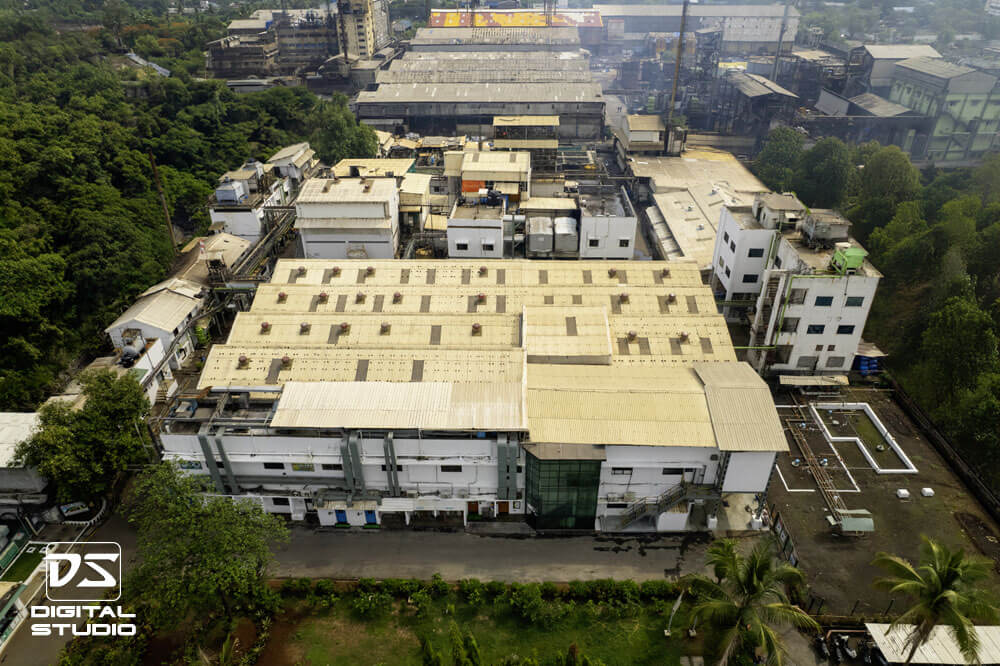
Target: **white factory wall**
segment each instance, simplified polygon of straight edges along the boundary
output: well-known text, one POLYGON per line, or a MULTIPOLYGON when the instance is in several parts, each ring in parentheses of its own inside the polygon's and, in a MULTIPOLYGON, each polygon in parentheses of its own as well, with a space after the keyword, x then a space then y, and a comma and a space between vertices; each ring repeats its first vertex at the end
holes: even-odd
MULTIPOLYGON (((762 275, 767 262, 775 232, 769 229, 743 229, 731 213, 728 208, 722 208, 713 257, 713 270, 718 282, 725 289, 725 301, 742 300, 734 298, 734 294, 760 294, 762 275), (756 276, 756 281, 749 283, 743 281, 745 276, 756 276), (761 257, 750 257, 751 251, 761 251, 761 257)), ((723 313, 730 320, 740 320, 743 309, 726 306, 723 313)), ((748 306, 754 301, 746 298, 748 306)))
POLYGON ((305 258, 316 259, 344 259, 348 258, 391 259, 395 257, 398 244, 398 236, 395 228, 374 227, 366 229, 339 230, 335 228, 327 229, 300 229, 300 237, 305 258))
MULTIPOLYGON (((139 321, 131 320, 109 331, 109 336, 114 347, 119 350, 124 347, 122 335, 125 330, 132 329, 138 329, 145 340, 156 339, 162 341, 164 350, 170 346, 174 339, 174 332, 161 329, 139 321)), ((170 368, 177 369, 194 350, 194 342, 190 329, 182 335, 174 350, 173 355, 168 362, 170 368)), ((188 321, 200 311, 200 300, 198 304, 187 317, 188 321)))
POLYGON ((580 230, 580 259, 632 259, 634 255, 635 239, 637 221, 636 217, 604 216, 589 216, 585 214, 581 217, 580 230), (628 245, 621 247, 621 241, 626 241, 628 245), (591 245, 594 240, 598 243, 595 247, 591 245))
POLYGON ((247 210, 229 210, 211 208, 210 213, 210 219, 213 224, 221 223, 225 232, 249 241, 253 243, 259 238, 262 232, 263 218, 263 208, 247 210))
POLYGON ((481 221, 455 219, 449 221, 449 226, 447 232, 449 258, 503 258, 503 241, 502 222, 498 220, 481 221), (465 249, 458 248, 462 244, 466 245, 465 249))
POLYGON ((359 202, 296 203, 297 218, 312 219, 316 218, 327 219, 337 218, 360 219, 384 219, 388 217, 398 217, 398 193, 391 198, 381 201, 359 202))
POLYGON ((715 482, 718 468, 718 452, 715 448, 699 447, 661 447, 615 446, 606 448, 607 459, 602 464, 598 497, 600 502, 620 502, 643 498, 655 498, 684 481, 699 484, 711 484, 715 482))
POLYGON ((739 493, 762 493, 766 488, 769 480, 776 455, 774 452, 732 452, 730 457, 722 487, 724 493, 732 492, 739 493))

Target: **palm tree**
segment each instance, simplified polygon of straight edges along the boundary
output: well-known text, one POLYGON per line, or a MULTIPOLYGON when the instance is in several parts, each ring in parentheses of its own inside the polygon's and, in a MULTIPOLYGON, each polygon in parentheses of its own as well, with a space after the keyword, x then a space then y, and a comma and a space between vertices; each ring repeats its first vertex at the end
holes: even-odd
POLYGON ((879 552, 872 563, 886 570, 889 575, 875 581, 875 586, 887 590, 892 595, 901 593, 913 599, 913 604, 890 624, 890 631, 904 625, 910 628, 905 644, 910 649, 905 663, 910 663, 919 647, 928 641, 934 628, 939 625, 946 626, 966 659, 971 663, 978 662, 979 639, 974 627, 974 621, 997 622, 998 609, 987 601, 975 584, 988 576, 990 564, 987 560, 967 556, 961 549, 951 550, 938 542, 922 536, 920 565, 916 568, 903 558, 879 552))
POLYGON ((717 644, 720 650, 718 664, 724 665, 741 657, 753 658, 755 651, 761 650, 767 655, 767 663, 781 666, 784 650, 783 642, 774 627, 780 625, 791 625, 797 628, 818 631, 820 626, 803 611, 790 603, 784 591, 785 586, 802 582, 803 577, 800 571, 787 563, 775 561, 772 541, 763 539, 745 556, 737 552, 734 541, 722 540, 711 544, 708 561, 720 580, 716 581, 701 575, 692 577, 691 589, 699 599, 692 611, 692 619, 706 623, 710 631, 718 634, 717 644))

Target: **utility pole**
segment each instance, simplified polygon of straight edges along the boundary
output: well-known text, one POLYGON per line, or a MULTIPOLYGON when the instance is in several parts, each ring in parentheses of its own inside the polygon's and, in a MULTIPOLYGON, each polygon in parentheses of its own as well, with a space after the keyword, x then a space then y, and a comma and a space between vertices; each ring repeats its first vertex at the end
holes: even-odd
POLYGON ((147 152, 153 173, 154 179, 162 206, 170 243, 170 247, 173 255, 176 255, 176 241, 167 203, 165 197, 158 171, 151 148, 147 152))
POLYGON ((783 39, 786 31, 790 5, 792 0, 785 0, 783 15, 779 35, 776 52, 772 69, 771 78, 772 81, 777 82, 777 78, 779 63, 781 55, 782 45, 783 39))
POLYGON ((686 22, 689 4, 689 0, 684 0, 682 10, 677 46, 675 56, 675 63, 672 87, 666 122, 666 141, 665 152, 669 153, 671 146, 673 134, 673 116, 677 92, 682 60, 685 36, 686 22))

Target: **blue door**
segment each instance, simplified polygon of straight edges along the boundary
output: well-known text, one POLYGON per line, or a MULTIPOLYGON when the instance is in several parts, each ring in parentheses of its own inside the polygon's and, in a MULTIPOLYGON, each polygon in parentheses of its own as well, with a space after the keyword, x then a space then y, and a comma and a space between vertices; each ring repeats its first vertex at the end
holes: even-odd
POLYGON ((371 524, 376 524, 377 520, 376 519, 376 512, 372 510, 365 510, 365 516, 366 524, 373 525, 371 524))
POLYGON ((346 511, 337 509, 335 512, 336 522, 339 524, 343 524, 347 523, 347 518, 346 511))

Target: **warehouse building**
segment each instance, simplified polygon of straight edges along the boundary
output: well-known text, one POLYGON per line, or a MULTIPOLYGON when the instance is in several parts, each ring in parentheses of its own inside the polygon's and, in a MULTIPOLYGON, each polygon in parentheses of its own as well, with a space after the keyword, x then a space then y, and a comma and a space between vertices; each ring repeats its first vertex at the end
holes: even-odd
MULTIPOLYGON (((790 51, 798 28, 800 12, 792 6, 787 8, 781 4, 761 5, 731 5, 727 4, 709 5, 693 4, 688 7, 686 30, 691 33, 708 27, 722 30, 722 49, 725 54, 753 54, 776 53, 780 39, 783 51, 790 51)), ((613 43, 643 43, 648 33, 678 33, 680 29, 682 4, 627 4, 623 5, 597 4, 593 8, 599 11, 605 28, 607 41, 613 43)))
POLYGON ((459 28, 420 28, 410 42, 411 49, 416 52, 427 51, 441 52, 446 51, 499 51, 512 52, 516 51, 533 52, 569 50, 578 50, 581 45, 578 31, 572 27, 485 27, 459 28))
POLYGON ((391 177, 374 178, 314 178, 305 182, 295 202, 296 212, 295 227, 299 232, 304 257, 329 259, 356 258, 390 259, 395 256, 399 243, 399 195, 396 179, 391 177))
POLYGON ((678 531, 709 528, 743 529, 750 518, 739 509, 741 525, 727 524, 724 501, 741 508, 766 488, 776 453, 788 448, 768 388, 750 367, 736 361, 729 334, 696 265, 687 262, 634 264, 620 261, 341 261, 279 260, 271 283, 260 286, 250 311, 238 314, 227 343, 212 348, 195 392, 181 397, 160 428, 164 455, 192 473, 207 475, 219 493, 256 498, 266 510, 322 524, 461 525, 470 516, 521 515, 539 529, 678 531))

